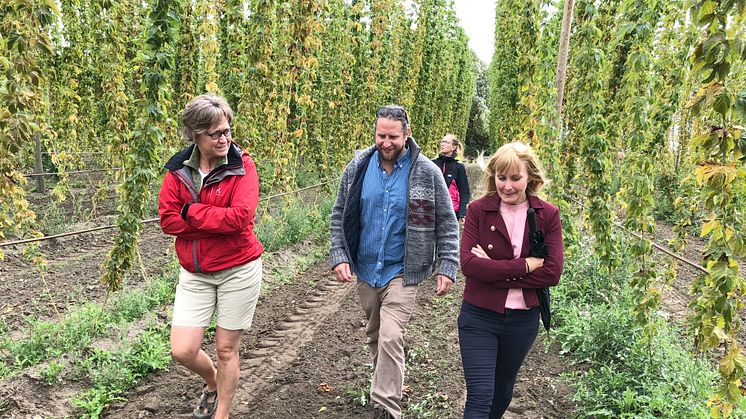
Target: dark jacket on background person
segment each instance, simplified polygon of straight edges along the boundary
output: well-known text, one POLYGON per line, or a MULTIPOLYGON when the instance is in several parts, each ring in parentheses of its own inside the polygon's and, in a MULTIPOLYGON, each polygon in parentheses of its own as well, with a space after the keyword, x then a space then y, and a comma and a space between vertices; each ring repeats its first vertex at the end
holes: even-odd
POLYGON ((259 183, 255 164, 249 155, 233 142, 224 163, 214 168, 203 180, 193 167, 195 158, 198 166, 199 158, 195 144, 173 156, 164 167, 170 171, 165 176, 159 195, 159 214, 163 233, 176 236, 175 247, 181 266, 188 271, 210 273, 245 264, 260 257, 264 249, 254 233, 254 217, 259 197, 259 183))
POLYGON ((467 212, 467 206, 470 201, 470 189, 464 164, 463 164, 453 157, 441 155, 433 161, 440 169, 443 174, 446 185, 449 189, 454 181, 459 194, 459 204, 456 213, 457 218, 461 219, 465 217, 467 212))
MULTIPOLYGON (((458 256, 458 226, 442 174, 427 157, 423 156, 413 138, 409 137, 405 143, 411 153, 412 163, 409 174, 406 210, 406 235, 404 249, 404 285, 416 285, 435 273, 437 256, 439 263, 438 273, 446 276, 455 282, 459 263, 458 256)), ((358 252, 360 229, 360 195, 364 176, 368 165, 376 149, 375 144, 359 153, 347 166, 340 181, 339 192, 333 208, 330 228, 331 244, 329 260, 331 269, 341 263, 350 263, 353 273, 358 252)))
POLYGON ((558 208, 537 197, 528 195, 529 207, 535 209, 537 229, 543 231, 548 252, 542 267, 530 273, 526 274, 526 259, 530 251, 528 225, 524 231, 523 243, 519 258, 514 258, 512 244, 500 211, 500 197, 496 194, 479 198, 471 204, 466 218, 475 218, 475 222, 466 222, 460 247, 461 267, 466 280, 464 295, 464 300, 475 306, 504 314, 508 290, 512 288, 522 288, 524 299, 528 308, 539 306, 536 289, 557 285, 563 269, 564 253, 561 222, 558 208), (481 258, 471 253, 471 249, 480 244, 490 259, 481 258))

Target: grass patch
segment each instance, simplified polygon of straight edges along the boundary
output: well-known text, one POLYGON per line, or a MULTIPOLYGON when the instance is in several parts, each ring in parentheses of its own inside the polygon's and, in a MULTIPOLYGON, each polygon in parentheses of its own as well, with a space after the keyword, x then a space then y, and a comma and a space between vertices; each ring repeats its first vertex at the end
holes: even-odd
POLYGON ((0 351, 6 355, 6 359, 0 365, 0 377, 6 377, 24 368, 38 364, 46 360, 59 358, 62 354, 79 352, 89 347, 97 339, 111 334, 113 327, 125 328, 131 322, 141 317, 154 308, 168 303, 172 299, 178 272, 174 265, 170 274, 166 274, 148 282, 145 288, 125 291, 114 295, 110 303, 106 306, 97 303, 89 302, 70 310, 59 322, 35 320, 30 323, 29 331, 23 339, 11 339, 6 333, 0 342, 0 351))
POLYGON ((79 395, 73 401, 74 405, 83 410, 82 418, 98 418, 111 402, 125 400, 119 396, 131 388, 142 378, 152 372, 163 369, 171 363, 171 357, 169 343, 169 327, 164 324, 150 324, 137 338, 125 342, 114 350, 106 350, 96 349, 87 357, 80 362, 79 368, 90 378, 92 385, 90 389, 79 395))

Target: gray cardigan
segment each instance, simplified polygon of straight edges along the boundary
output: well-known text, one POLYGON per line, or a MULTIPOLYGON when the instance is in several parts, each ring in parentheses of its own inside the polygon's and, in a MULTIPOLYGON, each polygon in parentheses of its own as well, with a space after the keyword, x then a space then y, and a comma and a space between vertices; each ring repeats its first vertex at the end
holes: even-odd
MULTIPOLYGON (((404 251, 404 285, 416 285, 435 273, 436 255, 439 262, 438 273, 446 276, 455 281, 458 268, 459 229, 449 194, 442 173, 428 158, 420 154, 420 150, 413 138, 409 137, 406 143, 412 154, 412 165, 409 171, 406 211, 406 231, 404 251)), ((363 177, 376 149, 374 145, 360 152, 347 166, 342 176, 336 201, 332 210, 330 232, 331 239, 330 264, 332 268, 341 263, 350 263, 353 272, 357 256, 361 221, 360 216, 360 195, 363 177)))

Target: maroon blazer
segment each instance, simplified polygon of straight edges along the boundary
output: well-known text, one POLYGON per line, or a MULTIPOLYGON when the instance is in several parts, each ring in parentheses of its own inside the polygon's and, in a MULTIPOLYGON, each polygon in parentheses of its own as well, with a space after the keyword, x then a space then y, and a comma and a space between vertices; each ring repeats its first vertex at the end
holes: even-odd
POLYGON ((461 268, 466 280, 464 300, 476 306, 504 314, 508 290, 512 288, 522 288, 527 307, 538 307, 538 301, 535 289, 557 285, 563 269, 564 252, 561 221, 558 208, 537 197, 529 196, 529 207, 535 209, 537 226, 539 230, 543 231, 548 252, 542 267, 526 275, 526 260, 530 252, 528 224, 525 228, 522 248, 519 258, 514 259, 512 245, 503 219, 499 210, 501 198, 497 194, 483 197, 470 203, 465 221, 463 234, 460 246, 460 256, 461 268), (480 258, 470 252, 478 243, 491 259, 480 258))

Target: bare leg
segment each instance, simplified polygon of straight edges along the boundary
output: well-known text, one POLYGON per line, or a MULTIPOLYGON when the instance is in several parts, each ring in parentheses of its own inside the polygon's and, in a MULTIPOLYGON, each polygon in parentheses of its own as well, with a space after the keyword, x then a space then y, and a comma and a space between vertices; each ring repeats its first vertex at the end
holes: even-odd
POLYGON ((217 374, 218 406, 215 415, 215 419, 223 419, 228 418, 231 406, 239 380, 240 374, 239 349, 240 345, 240 341, 243 330, 228 330, 217 326, 216 333, 216 347, 218 362, 217 374))
POLYGON ((217 387, 217 374, 216 369, 211 359, 201 348, 201 343, 204 332, 204 327, 199 327, 172 326, 170 341, 172 355, 177 362, 201 377, 206 384, 209 391, 214 391, 217 387))

